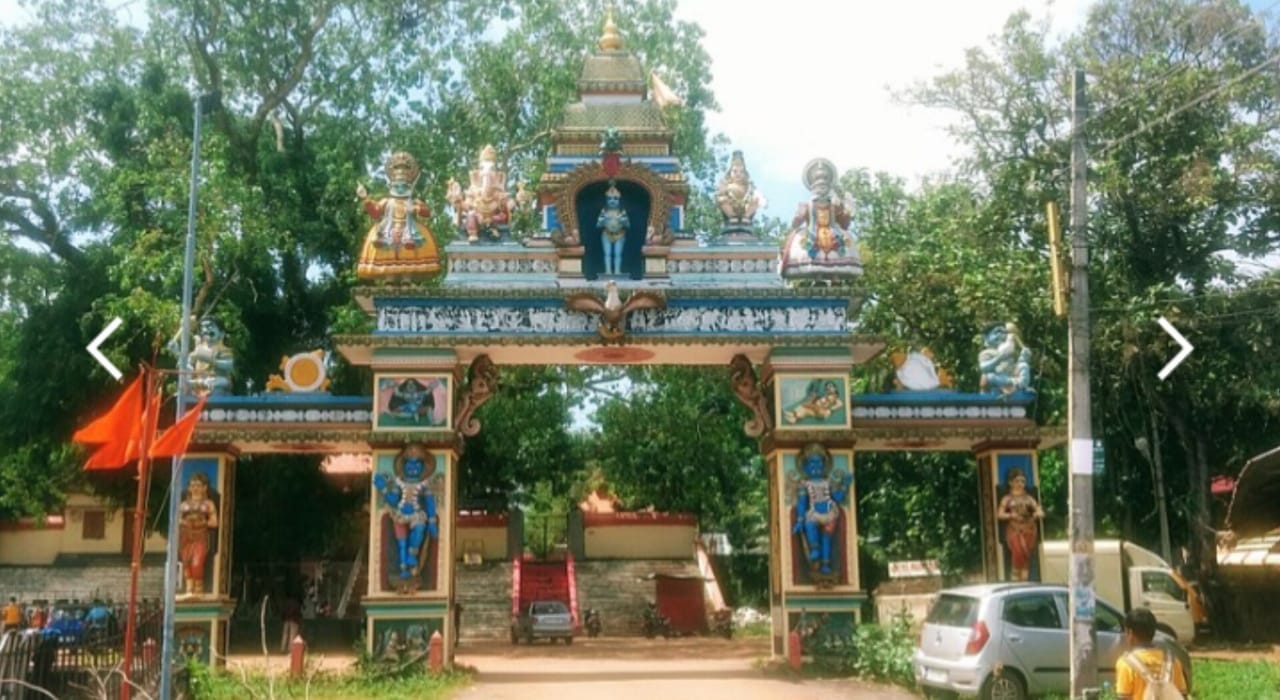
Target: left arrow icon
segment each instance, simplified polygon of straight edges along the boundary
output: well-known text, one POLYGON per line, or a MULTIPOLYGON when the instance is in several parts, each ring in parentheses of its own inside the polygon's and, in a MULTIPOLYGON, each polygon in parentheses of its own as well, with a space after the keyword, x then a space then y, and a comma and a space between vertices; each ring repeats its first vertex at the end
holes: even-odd
POLYGON ((116 316, 85 348, 91 356, 118 381, 122 376, 122 372, 98 349, 101 345, 122 323, 122 319, 116 316))

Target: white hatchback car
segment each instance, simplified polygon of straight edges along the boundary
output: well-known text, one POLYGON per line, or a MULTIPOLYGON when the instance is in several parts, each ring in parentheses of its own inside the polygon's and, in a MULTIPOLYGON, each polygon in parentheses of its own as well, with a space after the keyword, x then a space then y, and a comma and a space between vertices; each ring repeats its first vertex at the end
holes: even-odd
MULTIPOLYGON (((948 589, 939 594, 923 626, 913 663, 917 682, 929 697, 977 696, 983 700, 1022 700, 1033 695, 1069 692, 1070 656, 1068 625, 1068 592, 1066 586, 1022 583, 998 583, 948 589)), ((1114 684, 1116 660, 1124 653, 1123 613, 1099 599, 1096 611, 1098 681, 1114 684)), ((1190 663, 1184 652, 1170 637, 1157 633, 1157 643, 1169 645, 1182 659, 1190 682, 1190 663)))

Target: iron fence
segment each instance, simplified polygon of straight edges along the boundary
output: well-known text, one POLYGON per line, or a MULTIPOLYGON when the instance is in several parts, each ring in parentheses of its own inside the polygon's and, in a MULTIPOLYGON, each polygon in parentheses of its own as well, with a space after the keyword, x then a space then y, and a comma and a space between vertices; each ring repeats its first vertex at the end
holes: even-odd
MULTIPOLYGON (((48 625, 42 629, 11 630, 0 637, 0 700, 46 700, 51 697, 61 700, 119 700, 124 682, 125 611, 108 609, 110 613, 90 615, 88 610, 55 611, 48 625)), ((155 695, 160 669, 160 641, 162 637, 162 610, 157 604, 139 607, 130 677, 136 699, 155 695)))

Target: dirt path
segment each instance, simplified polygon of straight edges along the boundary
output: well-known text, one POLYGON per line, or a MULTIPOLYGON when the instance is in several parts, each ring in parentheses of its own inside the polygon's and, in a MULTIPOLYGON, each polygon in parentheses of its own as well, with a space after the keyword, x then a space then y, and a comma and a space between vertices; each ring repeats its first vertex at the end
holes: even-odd
POLYGON ((906 700, 916 697, 902 689, 854 681, 795 681, 766 678, 758 668, 758 660, 768 656, 767 640, 730 641, 702 638, 670 640, 603 639, 579 639, 571 646, 541 642, 532 646, 497 643, 465 644, 457 650, 457 662, 477 669, 475 683, 459 693, 458 700, 675 700, 682 697, 700 700, 839 700, 855 697, 864 700, 906 700))

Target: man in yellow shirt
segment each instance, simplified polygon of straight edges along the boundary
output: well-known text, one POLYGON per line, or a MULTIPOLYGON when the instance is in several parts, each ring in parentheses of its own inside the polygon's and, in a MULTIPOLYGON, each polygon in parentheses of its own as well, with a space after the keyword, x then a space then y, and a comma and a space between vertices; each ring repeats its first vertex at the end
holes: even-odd
POLYGON ((11 629, 15 630, 21 628, 22 616, 21 608, 18 605, 15 597, 11 597, 8 604, 3 610, 3 615, 0 621, 0 634, 11 629))
POLYGON ((1126 615, 1124 622, 1127 644, 1131 651, 1118 659, 1116 663, 1116 696, 1122 700, 1143 700, 1149 679, 1158 680, 1165 676, 1166 654, 1171 658, 1170 673, 1167 679, 1184 697, 1188 691, 1185 670, 1176 653, 1169 649, 1157 647, 1153 643, 1156 630, 1156 619, 1148 608, 1135 608, 1126 615), (1135 668, 1135 660, 1141 664, 1142 668, 1135 668))

